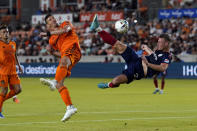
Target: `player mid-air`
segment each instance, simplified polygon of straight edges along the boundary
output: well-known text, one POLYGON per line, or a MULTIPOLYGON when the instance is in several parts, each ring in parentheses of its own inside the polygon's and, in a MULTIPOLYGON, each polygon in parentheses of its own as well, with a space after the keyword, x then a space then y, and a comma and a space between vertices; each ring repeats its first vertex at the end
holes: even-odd
POLYGON ((16 44, 15 42, 10 40, 10 38, 8 28, 6 25, 1 24, 0 27, 0 118, 4 118, 4 116, 2 114, 2 108, 4 101, 5 101, 10 98, 11 98, 17 94, 18 94, 22 91, 21 90, 20 80, 16 71, 16 65, 18 65, 19 69, 19 70, 22 74, 22 69, 18 61, 16 54, 16 44), (10 90, 8 94, 8 85, 10 85, 10 90))
POLYGON ((71 100, 68 89, 64 86, 64 82, 65 78, 70 76, 72 67, 80 60, 81 56, 81 52, 78 37, 76 33, 74 28, 70 22, 66 21, 59 25, 58 25, 56 20, 53 15, 48 14, 50 15, 46 15, 45 19, 46 25, 48 32, 41 32, 40 35, 43 36, 48 36, 49 38, 49 42, 50 46, 54 49, 56 53, 50 52, 54 55, 61 57, 59 64, 56 71, 55 80, 51 80, 42 78, 39 80, 44 84, 50 87, 52 90, 57 89, 61 95, 62 99, 67 107, 66 112, 61 121, 65 121, 69 119, 71 116, 77 112, 77 108, 74 107, 71 100))
POLYGON ((167 34, 164 34, 160 35, 157 43, 157 47, 158 51, 157 52, 153 52, 147 45, 142 45, 142 50, 146 51, 148 55, 146 56, 138 57, 134 50, 129 47, 121 42, 117 40, 112 36, 101 28, 99 25, 98 18, 96 14, 90 27, 91 31, 96 31, 103 40, 104 42, 109 44, 114 47, 114 50, 122 56, 126 63, 127 67, 127 69, 123 71, 121 75, 116 76, 111 82, 107 83, 102 83, 98 84, 98 87, 103 89, 119 87, 120 84, 127 83, 127 84, 133 81, 134 80, 139 80, 142 78, 151 77, 156 74, 163 72, 168 68, 168 64, 170 64, 171 60, 169 56, 169 44, 170 40, 167 34))

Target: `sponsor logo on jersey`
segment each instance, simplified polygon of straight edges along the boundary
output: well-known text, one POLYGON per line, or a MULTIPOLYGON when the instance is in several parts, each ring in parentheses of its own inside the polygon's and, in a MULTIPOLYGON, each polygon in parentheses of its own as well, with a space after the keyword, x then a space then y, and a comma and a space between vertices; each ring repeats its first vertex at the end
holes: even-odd
POLYGON ((163 55, 163 54, 159 54, 158 57, 164 56, 163 55))
POLYGON ((165 63, 169 63, 169 60, 167 59, 164 60, 165 63))

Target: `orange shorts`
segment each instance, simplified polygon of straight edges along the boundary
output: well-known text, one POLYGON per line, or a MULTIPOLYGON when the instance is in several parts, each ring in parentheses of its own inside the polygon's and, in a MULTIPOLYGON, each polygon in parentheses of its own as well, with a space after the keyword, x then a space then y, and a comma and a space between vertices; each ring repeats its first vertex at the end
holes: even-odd
POLYGON ((68 68, 67 77, 71 75, 71 70, 76 63, 79 62, 80 58, 81 60, 81 51, 77 44, 72 44, 74 45, 70 47, 61 51, 62 55, 61 53, 61 58, 65 56, 69 57, 71 61, 71 64, 68 68))
POLYGON ((20 80, 17 74, 13 75, 0 75, 0 87, 8 87, 8 84, 13 85, 20 84, 20 80))

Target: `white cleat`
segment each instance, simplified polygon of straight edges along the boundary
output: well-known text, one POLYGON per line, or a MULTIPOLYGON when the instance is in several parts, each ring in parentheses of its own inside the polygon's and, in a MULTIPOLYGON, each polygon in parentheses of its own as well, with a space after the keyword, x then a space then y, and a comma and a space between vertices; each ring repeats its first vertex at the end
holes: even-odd
POLYGON ((51 91, 54 91, 56 89, 57 81, 56 80, 52 80, 43 78, 40 78, 40 82, 44 85, 45 85, 49 87, 51 91))
POLYGON ((163 90, 160 90, 159 94, 163 94, 164 93, 163 90))
POLYGON ((70 119, 72 115, 75 115, 73 114, 77 113, 77 108, 76 108, 72 106, 68 106, 65 114, 61 120, 63 122, 64 122, 70 119))

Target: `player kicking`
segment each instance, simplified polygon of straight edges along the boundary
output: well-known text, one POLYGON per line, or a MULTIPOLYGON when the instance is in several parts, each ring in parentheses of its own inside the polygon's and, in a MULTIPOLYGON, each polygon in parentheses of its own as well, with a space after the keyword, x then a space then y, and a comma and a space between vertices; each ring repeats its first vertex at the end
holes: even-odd
POLYGON ((19 94, 21 91, 20 79, 19 78, 16 71, 16 63, 19 67, 19 70, 22 74, 22 68, 21 68, 16 55, 16 43, 12 41, 10 41, 8 28, 7 26, 2 24, 1 26, 0 24, 0 118, 4 118, 4 116, 2 114, 2 108, 4 101, 5 101, 10 98, 11 98, 17 94, 19 94), (9 92, 8 94, 8 84, 12 85, 12 87, 9 92))
POLYGON ((157 79, 158 75, 154 75, 153 77, 153 81, 155 86, 155 92, 154 90, 153 94, 158 94, 156 93, 163 94, 163 92, 165 84, 165 79, 167 72, 167 70, 161 73, 161 88, 159 91, 158 84, 158 80, 157 79))
POLYGON ((171 62, 169 56, 169 44, 170 40, 168 36, 169 35, 164 34, 159 37, 157 45, 157 49, 160 51, 154 53, 148 46, 144 45, 142 45, 142 50, 146 51, 149 55, 147 56, 138 57, 134 50, 129 47, 121 42, 117 40, 112 36, 101 28, 97 19, 98 19, 96 14, 90 28, 90 29, 96 31, 103 40, 104 42, 109 44, 113 46, 116 52, 120 54, 123 58, 125 61, 127 65, 127 69, 123 71, 121 75, 116 76, 111 82, 107 83, 102 83, 98 84, 98 87, 103 89, 119 87, 120 84, 127 83, 127 84, 133 81, 134 80, 139 80, 142 78, 151 77, 156 74, 163 72, 168 68, 168 64, 171 62))
MULTIPOLYGON (((48 30, 48 32, 41 32, 40 35, 43 36, 48 36, 49 38, 49 44, 54 48, 52 49, 58 50, 59 53, 61 57, 60 62, 58 66, 56 71, 55 80, 51 80, 42 78, 40 79, 41 83, 47 85, 53 90, 57 88, 62 98, 62 99, 67 107, 66 113, 65 114, 61 120, 63 122, 67 120, 74 114, 77 112, 77 108, 74 107, 71 101, 71 100, 68 89, 64 86, 64 82, 65 78, 70 76, 72 67, 80 60, 81 56, 81 52, 78 37, 76 33, 74 28, 70 22, 66 21, 64 22, 60 25, 57 24, 56 19, 50 14, 45 17, 46 26, 48 30)), ((57 54, 52 54, 55 55, 57 54)))

